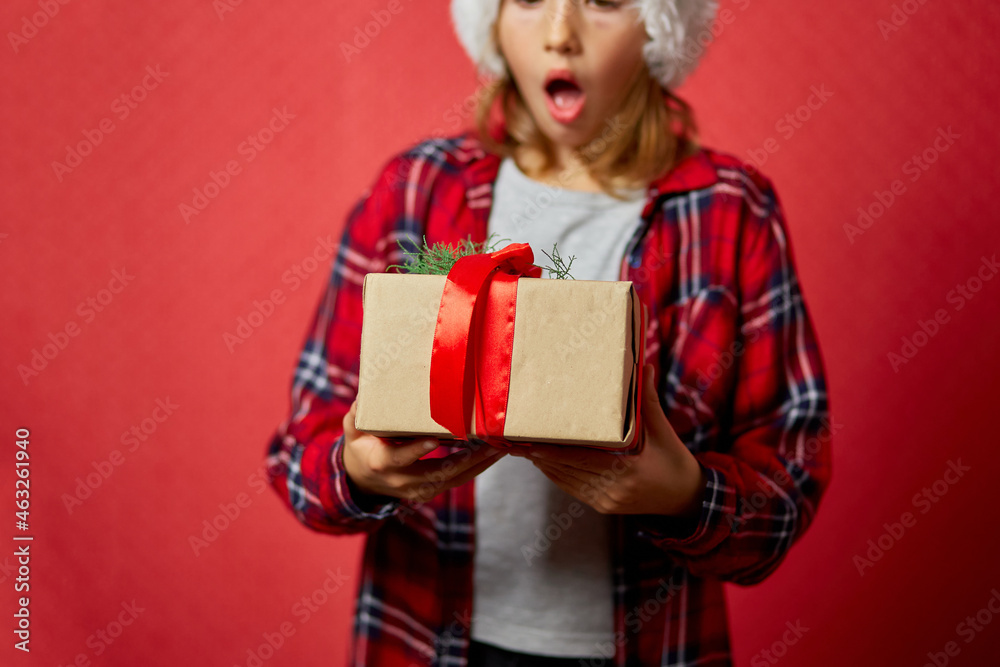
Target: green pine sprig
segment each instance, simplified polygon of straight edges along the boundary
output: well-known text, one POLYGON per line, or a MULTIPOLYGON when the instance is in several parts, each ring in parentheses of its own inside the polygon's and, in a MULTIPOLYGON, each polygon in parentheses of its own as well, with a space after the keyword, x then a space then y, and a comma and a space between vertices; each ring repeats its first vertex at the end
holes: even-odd
MULTIPOLYGON (((413 274, 447 275, 459 258, 470 255, 494 252, 498 245, 510 239, 493 239, 497 234, 491 234, 486 241, 479 243, 472 241, 471 236, 461 240, 455 246, 440 241, 428 246, 425 235, 422 240, 422 245, 415 251, 408 250, 399 239, 397 243, 407 262, 402 265, 390 265, 387 269, 396 269, 401 272, 413 274)), ((553 267, 539 267, 548 271, 551 278, 562 279, 574 279, 570 272, 575 256, 568 257, 568 262, 562 258, 555 244, 553 244, 552 254, 542 251, 552 263, 553 267)))
POLYGON ((549 272, 549 277, 556 279, 567 279, 576 280, 570 273, 571 266, 576 257, 571 255, 568 259, 568 262, 564 260, 557 250, 556 244, 554 244, 551 255, 543 250, 542 253, 546 255, 552 263, 553 267, 541 267, 549 272))
POLYGON ((402 272, 418 274, 447 275, 458 259, 469 255, 489 253, 495 251, 495 246, 508 239, 502 239, 494 240, 495 234, 491 234, 486 241, 479 243, 472 241, 471 236, 461 240, 454 246, 441 242, 428 246, 426 236, 423 237, 422 246, 414 252, 405 248, 400 240, 396 240, 403 254, 407 259, 407 263, 403 265, 391 265, 386 269, 397 269, 402 272))

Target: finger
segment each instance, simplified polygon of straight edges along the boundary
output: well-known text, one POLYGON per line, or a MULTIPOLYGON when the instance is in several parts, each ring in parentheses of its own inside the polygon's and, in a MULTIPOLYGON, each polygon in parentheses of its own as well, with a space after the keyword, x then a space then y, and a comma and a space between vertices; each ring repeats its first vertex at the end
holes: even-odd
POLYGON ((473 466, 486 459, 492 454, 498 452, 497 448, 483 444, 478 449, 464 448, 440 458, 427 459, 416 461, 406 470, 408 474, 427 477, 432 475, 440 479, 448 479, 462 473, 473 466))
POLYGON ((642 420, 647 431, 655 438, 660 438, 674 432, 666 417, 659 399, 654 376, 654 367, 650 364, 646 364, 643 371, 644 381, 642 404, 642 420))
POLYGON ((377 458, 381 469, 394 468, 405 468, 415 463, 422 457, 439 446, 439 441, 434 438, 426 438, 408 439, 398 444, 379 438, 382 446, 377 448, 377 458))
POLYGON ((569 495, 582 502, 589 504, 589 501, 583 496, 580 485, 574 480, 568 480, 557 472, 559 471, 539 468, 542 473, 560 489, 569 495))
POLYGON ((446 488, 451 488, 458 487, 482 473, 506 455, 504 451, 493 448, 489 448, 493 451, 487 453, 485 457, 472 465, 462 472, 451 478, 446 484, 446 488))
POLYGON ((528 459, 560 464, 589 472, 598 473, 609 468, 615 460, 616 454, 590 449, 580 446, 534 445, 527 452, 528 459))
POLYGON ((351 440, 355 439, 359 433, 355 427, 355 419, 357 402, 355 398, 343 419, 343 428, 345 437, 351 440))
POLYGON ((560 475, 558 471, 547 472, 543 470, 547 477, 562 490, 575 498, 600 512, 604 512, 602 502, 606 497, 604 488, 600 483, 594 484, 582 484, 573 479, 568 479, 564 476, 560 475))
POLYGON ((589 484, 593 476, 586 472, 568 466, 535 460, 533 462, 537 468, 543 472, 551 473, 566 481, 572 481, 578 485, 589 484))
POLYGON ((611 471, 607 471, 602 475, 590 475, 585 473, 586 477, 577 476, 569 473, 564 469, 553 467, 539 467, 540 470, 552 479, 555 478, 560 480, 566 488, 564 490, 570 489, 573 496, 591 505, 599 497, 606 493, 607 489, 616 482, 616 478, 611 471))

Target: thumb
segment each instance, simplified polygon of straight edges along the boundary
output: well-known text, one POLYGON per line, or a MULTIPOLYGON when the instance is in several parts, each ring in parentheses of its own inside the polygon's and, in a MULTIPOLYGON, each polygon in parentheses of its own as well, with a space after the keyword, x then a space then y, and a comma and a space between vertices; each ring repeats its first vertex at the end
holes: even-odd
POLYGON ((356 406, 357 402, 355 398, 348 411, 345 415, 342 422, 342 427, 346 437, 349 439, 354 439, 359 433, 355 426, 356 406))
POLYGON ((662 436, 673 431, 663 411, 659 398, 656 386, 654 374, 655 370, 652 364, 646 363, 643 370, 642 420, 649 435, 659 442, 663 439, 656 436, 662 436))
POLYGON ((642 400, 644 409, 649 406, 658 408, 660 406, 659 399, 656 388, 655 377, 655 371, 654 366, 650 363, 646 363, 643 368, 643 393, 642 400))
POLYGON ((418 438, 404 438, 396 441, 380 439, 385 448, 384 453, 390 465, 401 467, 409 466, 420 459, 425 455, 439 446, 439 441, 432 437, 422 437, 418 438))

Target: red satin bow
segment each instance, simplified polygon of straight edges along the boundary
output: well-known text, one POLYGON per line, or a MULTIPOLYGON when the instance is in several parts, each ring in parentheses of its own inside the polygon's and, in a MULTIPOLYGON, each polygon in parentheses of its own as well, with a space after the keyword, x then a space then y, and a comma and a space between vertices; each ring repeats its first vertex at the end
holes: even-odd
POLYGON ((541 278, 541 268, 533 265, 533 254, 528 244, 516 243, 490 254, 471 255, 459 259, 448 274, 438 313, 430 367, 430 406, 432 418, 459 439, 469 439, 468 427, 473 408, 475 412, 476 437, 496 445, 509 445, 503 438, 510 373, 516 304, 517 280, 522 276, 541 278))

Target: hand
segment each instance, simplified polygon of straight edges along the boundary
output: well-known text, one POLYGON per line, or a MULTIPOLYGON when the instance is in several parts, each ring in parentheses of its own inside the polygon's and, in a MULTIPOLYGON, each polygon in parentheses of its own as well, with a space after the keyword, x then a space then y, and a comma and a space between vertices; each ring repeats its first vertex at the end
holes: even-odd
POLYGON ((669 423, 659 403, 653 376, 653 365, 647 364, 644 369, 644 384, 641 412, 645 434, 645 443, 640 453, 631 455, 593 449, 555 445, 537 445, 511 450, 512 455, 527 457, 551 480, 564 491, 603 514, 657 514, 688 518, 696 518, 700 511, 701 496, 706 483, 703 472, 696 458, 680 440, 669 423))
POLYGON ((426 502, 439 493, 462 484, 487 469, 502 457, 502 450, 482 444, 478 449, 468 448, 441 458, 420 459, 439 446, 441 442, 435 438, 404 439, 400 442, 388 440, 359 431, 355 427, 356 400, 351 406, 343 421, 345 439, 343 460, 347 475, 357 488, 366 494, 390 496, 417 502, 426 502))

